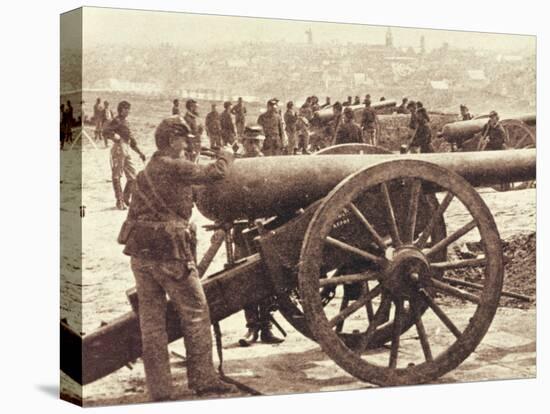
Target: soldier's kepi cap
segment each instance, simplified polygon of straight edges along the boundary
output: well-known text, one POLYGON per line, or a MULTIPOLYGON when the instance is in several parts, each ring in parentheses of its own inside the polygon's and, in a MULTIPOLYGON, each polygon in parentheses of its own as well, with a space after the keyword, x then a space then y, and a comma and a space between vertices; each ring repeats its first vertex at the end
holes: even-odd
POLYGON ((274 106, 278 104, 279 100, 276 98, 271 98, 271 99, 267 101, 267 105, 270 106, 274 106))
POLYGON ((246 126, 243 132, 243 136, 242 139, 245 140, 253 140, 262 141, 266 138, 263 134, 263 128, 259 125, 253 125, 249 126, 246 126))
POLYGON ((498 119, 498 114, 497 112, 493 110, 493 112, 492 110, 489 114, 489 117, 497 117, 498 119))
POLYGON ((169 146, 170 138, 178 137, 185 138, 194 138, 194 135, 190 133, 190 128, 182 117, 176 115, 164 119, 157 127, 155 131, 155 142, 158 149, 163 149, 169 146))

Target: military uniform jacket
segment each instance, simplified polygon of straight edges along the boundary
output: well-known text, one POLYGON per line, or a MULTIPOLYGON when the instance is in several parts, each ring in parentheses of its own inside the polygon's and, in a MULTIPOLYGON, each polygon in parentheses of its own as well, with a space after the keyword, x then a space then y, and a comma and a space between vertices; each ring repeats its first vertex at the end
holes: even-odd
POLYGON ((263 128, 265 137, 274 139, 281 140, 284 136, 282 119, 278 113, 274 112, 265 112, 259 116, 257 123, 263 128))
POLYGON ((128 144, 130 147, 136 151, 138 151, 137 142, 132 133, 130 125, 127 119, 124 119, 117 115, 112 121, 107 123, 103 128, 103 134, 106 138, 114 140, 115 133, 119 136, 122 143, 128 144))
POLYGON ((143 171, 138 174, 136 184, 127 218, 119 235, 119 243, 125 244, 124 253, 131 256, 154 260, 175 260, 194 261, 193 249, 194 237, 189 228, 189 219, 191 218, 193 202, 193 185, 208 184, 224 178, 233 158, 220 158, 215 162, 208 165, 199 165, 184 158, 174 158, 158 150, 152 157, 143 171))
POLYGON ((224 110, 221 115, 220 118, 221 128, 223 137, 224 136, 234 136, 235 134, 235 126, 232 119, 230 111, 224 110))
POLYGON ((428 125, 424 123, 420 123, 416 129, 415 134, 412 140, 411 146, 421 147, 421 152, 433 152, 431 146, 431 131, 428 125))
POLYGON ((363 143, 361 128, 354 121, 342 123, 336 134, 335 145, 350 143, 363 143))
POLYGON ((244 124, 245 122, 245 117, 247 113, 246 107, 243 105, 236 104, 231 110, 231 114, 235 115, 235 123, 240 124, 244 124))
POLYGON ((292 133, 296 132, 296 123, 298 119, 297 113, 289 109, 285 112, 284 117, 285 129, 286 127, 287 132, 292 133))
POLYGON ((368 107, 363 110, 361 125, 364 129, 374 129, 377 117, 375 110, 372 108, 368 107))
POLYGON ((490 139, 485 148, 487 150, 499 150, 504 148, 506 133, 504 129, 500 123, 497 123, 494 127, 487 123, 484 127, 482 132, 482 136, 486 136, 490 139))
POLYGON ((191 132, 195 137, 200 139, 200 135, 201 136, 203 131, 203 127, 200 123, 200 120, 197 115, 194 114, 188 111, 187 111, 184 117, 185 122, 189 125, 191 132))
POLYGON ((208 113, 205 120, 205 124, 206 130, 208 135, 212 136, 216 136, 221 134, 221 126, 220 115, 217 111, 213 111, 209 113, 208 113))

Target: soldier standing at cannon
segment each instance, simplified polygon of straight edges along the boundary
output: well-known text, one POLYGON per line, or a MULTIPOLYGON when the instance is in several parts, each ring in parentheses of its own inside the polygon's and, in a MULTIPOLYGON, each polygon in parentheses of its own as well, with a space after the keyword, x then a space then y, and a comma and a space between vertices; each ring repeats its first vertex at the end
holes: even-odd
MULTIPOLYGON (((274 302, 272 298, 268 298, 260 303, 245 307, 244 310, 247 331, 244 337, 239 340, 239 344, 246 347, 254 343, 259 339, 264 343, 273 344, 281 343, 285 340, 276 336, 272 332, 271 314, 274 302)), ((244 129, 243 140, 244 151, 243 158, 264 157, 260 149, 265 138, 262 134, 262 126, 251 126, 244 129)), ((240 259, 250 254, 242 242, 243 238, 237 236, 235 239, 235 258, 240 259), (236 241, 241 240, 241 242, 236 241)))
POLYGON ((298 115, 294 109, 294 104, 291 100, 287 104, 287 109, 284 115, 285 131, 287 135, 288 139, 288 151, 290 155, 295 154, 297 149, 296 134, 296 124, 298 119, 298 115))
POLYGON ((219 148, 223 145, 222 142, 222 131, 221 126, 220 115, 216 108, 216 104, 214 102, 211 106, 211 112, 208 113, 205 120, 205 129, 210 141, 210 148, 219 148))
POLYGON ((130 112, 131 104, 126 101, 121 101, 117 107, 118 115, 110 122, 103 127, 103 135, 114 142, 111 152, 111 164, 113 185, 116 201, 116 206, 119 210, 123 210, 130 205, 130 201, 136 177, 136 171, 129 150, 130 148, 138 154, 143 162, 145 160, 145 156, 138 146, 137 142, 132 133, 127 118, 130 112), (123 191, 121 185, 121 180, 123 173, 126 177, 126 184, 123 191))
POLYGON ((365 107, 362 114, 361 127, 363 131, 363 141, 368 144, 372 145, 376 145, 376 129, 378 122, 378 118, 375 110, 371 106, 370 100, 365 100, 365 107))
POLYGON ((205 166, 195 164, 191 159, 194 155, 194 141, 189 128, 181 117, 173 116, 162 121, 155 131, 155 142, 158 150, 154 153, 144 170, 139 173, 133 199, 125 222, 120 232, 119 242, 125 245, 124 254, 131 256, 131 267, 135 277, 139 304, 139 320, 141 331, 142 351, 147 387, 152 400, 170 399, 172 392, 172 380, 170 368, 166 327, 166 294, 170 297, 180 318, 187 356, 188 387, 199 395, 232 392, 236 391, 235 387, 222 381, 218 376, 213 364, 212 351, 211 323, 207 301, 200 281, 196 265, 196 238, 194 228, 189 222, 192 213, 193 199, 192 185, 212 183, 223 178, 233 161, 233 157, 229 152, 221 151, 216 162, 205 166))
POLYGON ((232 145, 235 140, 235 134, 236 132, 234 123, 232 118, 231 111, 232 104, 227 100, 224 104, 224 110, 220 117, 221 130, 221 134, 223 145, 232 145))
POLYGON ((354 114, 353 109, 348 106, 344 110, 344 121, 341 125, 337 132, 336 136, 335 145, 353 143, 363 143, 362 131, 360 126, 355 123, 354 118, 354 114))
POLYGON ((407 109, 408 98, 404 97, 402 100, 402 102, 398 107, 396 111, 399 114, 409 114, 410 112, 408 108, 407 109))
POLYGON ((263 148, 264 155, 271 156, 281 155, 284 143, 284 129, 282 119, 279 113, 278 106, 278 99, 272 97, 267 103, 267 111, 258 117, 258 123, 263 129, 265 137, 263 148))
POLYGON ((190 131, 193 136, 194 143, 193 146, 194 152, 193 161, 197 158, 200 153, 201 147, 201 138, 204 128, 200 121, 198 109, 198 104, 194 99, 190 99, 186 101, 186 114, 184 115, 184 119, 189 127, 190 131))
POLYGON ((333 118, 330 122, 330 146, 336 145, 336 139, 338 131, 342 123, 342 110, 343 108, 341 103, 337 101, 332 107, 333 113, 333 118))
POLYGON ((483 129, 482 133, 482 137, 479 143, 478 150, 501 150, 505 149, 505 145, 506 133, 499 121, 499 117, 497 111, 491 111, 489 116, 489 120, 483 129))
POLYGON ((331 97, 328 96, 327 95, 326 100, 324 104, 320 106, 320 109, 323 109, 327 107, 331 106, 331 97))
POLYGON ((409 147, 410 152, 415 153, 433 153, 434 150, 431 144, 431 131, 429 125, 429 118, 425 109, 422 107, 416 111, 417 127, 409 147))
POLYGON ((465 105, 461 104, 460 107, 460 111, 462 118, 463 121, 465 121, 473 119, 473 117, 470 113, 468 107, 465 105))
POLYGON ((235 115, 235 123, 237 132, 237 136, 239 139, 242 137, 245 126, 246 118, 247 111, 245 106, 244 106, 242 97, 239 97, 236 105, 231 109, 231 114, 235 115))

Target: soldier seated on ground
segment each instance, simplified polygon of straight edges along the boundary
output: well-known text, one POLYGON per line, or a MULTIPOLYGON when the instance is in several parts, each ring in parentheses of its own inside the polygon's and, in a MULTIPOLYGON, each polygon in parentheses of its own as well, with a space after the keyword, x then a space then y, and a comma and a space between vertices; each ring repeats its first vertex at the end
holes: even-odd
POLYGON ((505 149, 505 145, 506 133, 499 121, 499 117, 497 112, 493 110, 489 115, 489 120, 483 129, 482 133, 482 137, 479 143, 478 150, 501 150, 505 149))

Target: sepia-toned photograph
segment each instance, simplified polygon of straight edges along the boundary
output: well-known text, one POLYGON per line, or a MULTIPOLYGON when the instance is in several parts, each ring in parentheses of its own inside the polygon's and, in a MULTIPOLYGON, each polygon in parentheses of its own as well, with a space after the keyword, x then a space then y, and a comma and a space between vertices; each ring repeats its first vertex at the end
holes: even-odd
POLYGON ((91 7, 82 7, 60 15, 60 190, 61 194, 60 393, 63 400, 87 407, 124 404, 352 390, 428 384, 446 384, 536 377, 536 36, 417 28, 91 7))

